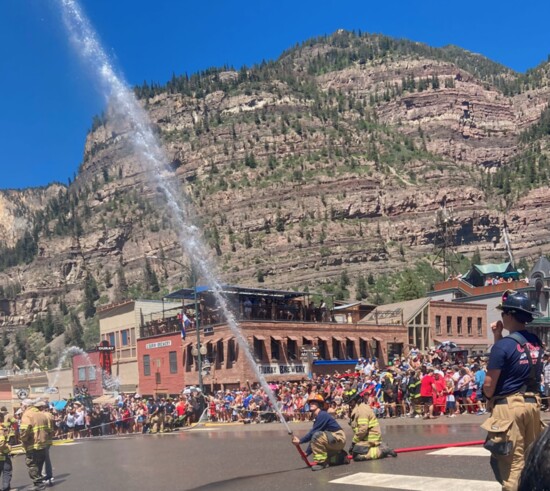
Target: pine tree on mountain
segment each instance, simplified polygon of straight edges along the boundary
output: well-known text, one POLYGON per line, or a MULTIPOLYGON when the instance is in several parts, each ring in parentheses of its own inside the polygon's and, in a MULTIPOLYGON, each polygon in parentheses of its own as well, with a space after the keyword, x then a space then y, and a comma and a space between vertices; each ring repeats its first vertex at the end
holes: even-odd
POLYGON ((53 316, 51 311, 48 309, 46 317, 44 320, 43 325, 43 332, 45 340, 48 344, 53 338, 53 337, 55 329, 53 316))
POLYGON ((397 289, 396 296, 399 301, 404 301, 417 299, 423 297, 425 294, 421 283, 411 270, 406 269, 403 273, 397 289))
POLYGON ((73 312, 71 312, 70 319, 70 325, 65 334, 65 343, 68 347, 70 345, 84 348, 83 335, 83 328, 81 323, 77 315, 73 312))
POLYGON ((144 274, 145 286, 150 292, 155 293, 161 290, 160 288, 157 276, 155 272, 152 268, 149 260, 145 257, 144 274))
POLYGON ((85 280, 84 291, 84 314, 85 318, 90 318, 94 316, 96 312, 95 303, 99 298, 99 293, 96 281, 92 275, 89 272, 85 280))
POLYGON ((367 297, 368 294, 367 289, 367 283, 364 277, 365 276, 359 275, 357 279, 356 288, 356 300, 360 301, 367 297))
POLYGON ((6 362, 6 356, 4 347, 2 343, 0 343, 0 368, 2 368, 5 366, 6 362))

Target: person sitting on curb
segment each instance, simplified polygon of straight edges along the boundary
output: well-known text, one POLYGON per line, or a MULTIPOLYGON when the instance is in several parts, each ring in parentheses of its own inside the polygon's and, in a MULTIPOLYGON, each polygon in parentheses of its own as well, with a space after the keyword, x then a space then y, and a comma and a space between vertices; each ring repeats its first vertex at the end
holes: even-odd
POLYGON ((315 465, 311 466, 312 471, 316 471, 321 470, 330 465, 338 465, 350 463, 344 450, 346 439, 345 433, 333 416, 324 410, 325 402, 322 395, 317 394, 309 397, 307 401, 314 420, 313 428, 305 436, 300 439, 294 435, 292 442, 295 445, 310 443, 306 451, 306 455, 313 455, 315 465))

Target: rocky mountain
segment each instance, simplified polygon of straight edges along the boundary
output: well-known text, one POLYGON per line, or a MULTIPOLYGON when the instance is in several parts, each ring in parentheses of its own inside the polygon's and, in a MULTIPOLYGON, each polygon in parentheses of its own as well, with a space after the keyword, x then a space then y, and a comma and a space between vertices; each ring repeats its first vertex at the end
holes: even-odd
MULTIPOLYGON (((460 253, 470 255, 479 250, 485 259, 504 259, 502 224, 506 218, 516 258, 531 259, 549 250, 547 139, 550 125, 547 106, 550 93, 548 62, 520 75, 479 55, 451 46, 437 49, 405 40, 341 31, 329 36, 311 40, 282 54, 278 60, 235 71, 226 67, 172 79, 164 85, 146 84, 135 88, 171 162, 162 178, 176 180, 193 204, 192 209, 223 281, 251 286, 269 286, 341 293, 343 270, 353 297, 357 280, 370 276, 369 301, 386 275, 411 268, 424 257, 431 262, 439 233, 435 218, 443 206, 452 211, 455 243, 460 253)), ((106 110, 86 137, 84 160, 77 177, 69 186, 0 194, 0 229, 4 232, 2 286, 17 282, 20 292, 12 293, 25 325, 51 312, 69 327, 78 313, 127 295, 151 295, 156 280, 166 290, 187 283, 188 273, 171 261, 144 261, 147 254, 183 260, 169 212, 153 180, 130 149, 131 127, 106 110), (25 254, 20 251, 26 235, 25 254)))

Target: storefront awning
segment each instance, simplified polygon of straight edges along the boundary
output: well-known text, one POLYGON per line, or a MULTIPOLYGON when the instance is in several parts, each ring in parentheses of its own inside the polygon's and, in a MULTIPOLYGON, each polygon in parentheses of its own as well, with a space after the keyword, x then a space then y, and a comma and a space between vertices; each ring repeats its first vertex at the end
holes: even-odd
POLYGON ((217 337, 219 338, 206 339, 206 343, 217 344, 218 342, 223 340, 223 338, 221 337, 217 337))

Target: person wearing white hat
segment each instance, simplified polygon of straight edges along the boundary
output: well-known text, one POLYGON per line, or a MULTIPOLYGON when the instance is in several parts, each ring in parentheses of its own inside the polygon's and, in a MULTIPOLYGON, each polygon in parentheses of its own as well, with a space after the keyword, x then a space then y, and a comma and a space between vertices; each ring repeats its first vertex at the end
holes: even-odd
POLYGON ((41 473, 41 469, 44 464, 46 456, 46 449, 50 431, 48 419, 38 408, 34 406, 35 401, 29 399, 22 402, 26 408, 23 413, 20 426, 20 439, 26 454, 26 464, 28 468, 29 475, 34 484, 33 491, 45 490, 45 486, 41 473))

